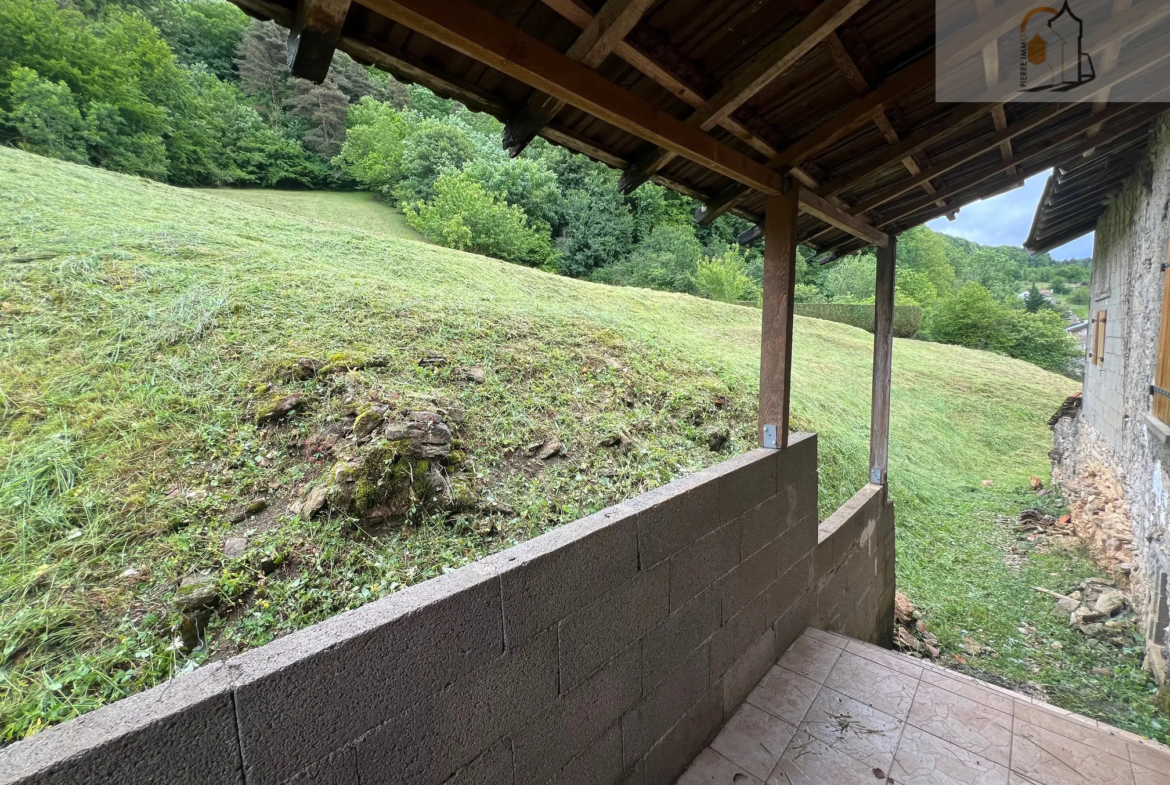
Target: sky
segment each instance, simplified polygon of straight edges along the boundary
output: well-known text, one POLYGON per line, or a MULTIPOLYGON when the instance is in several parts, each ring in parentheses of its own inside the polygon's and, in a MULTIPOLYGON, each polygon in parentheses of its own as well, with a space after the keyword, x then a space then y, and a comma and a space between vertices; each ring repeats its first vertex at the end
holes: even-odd
MULTIPOLYGON (((1021 245, 1027 237, 1037 205, 1042 194, 1049 172, 1045 172, 1027 180, 1024 186, 989 199, 970 204, 962 208, 954 222, 944 217, 931 221, 926 225, 938 232, 964 238, 986 245, 1021 245)), ((1090 233, 1049 252, 1053 259, 1060 260, 1092 257, 1094 234, 1090 233)))

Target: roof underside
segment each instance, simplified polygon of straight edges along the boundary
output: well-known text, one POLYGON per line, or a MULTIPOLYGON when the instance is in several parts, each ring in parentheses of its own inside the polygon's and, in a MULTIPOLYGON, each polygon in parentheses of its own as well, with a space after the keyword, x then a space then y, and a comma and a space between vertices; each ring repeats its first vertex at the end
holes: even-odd
MULTIPOLYGON (((936 0, 854 0, 843 22, 756 89, 705 133, 727 149, 794 178, 827 209, 893 234, 957 210, 962 205, 1022 185, 1023 179, 1083 153, 1089 131, 1116 147, 1144 135, 1152 105, 1111 106, 1095 131, 1089 123, 1092 104, 939 104, 934 99, 933 66, 936 0)), ((817 0, 649 0, 635 23, 593 69, 611 85, 682 122, 776 49, 778 41, 818 9, 817 0)), ((393 18, 402 7, 429 14, 425 0, 357 0, 346 11, 337 47, 354 57, 508 122, 520 115, 536 91, 516 77, 465 53, 432 28, 430 37, 393 18)), ((437 6, 483 12, 564 55, 606 3, 602 0, 430 0, 437 6)), ((568 103, 561 106, 539 135, 617 168, 628 169, 656 149, 644 138, 568 103)), ((767 195, 680 154, 660 165, 649 179, 711 204, 710 216, 729 210, 755 222, 761 222, 767 195)), ((827 222, 813 212, 801 212, 798 239, 819 250, 845 253, 869 244, 863 236, 827 222)), ((291 27, 296 19, 296 0, 233 0, 248 13, 291 27)), ((988 87, 1011 81, 1014 52, 999 44, 1000 81, 988 65, 988 87)), ((1138 43, 1121 47, 1119 65, 1149 55, 1138 43)), ((957 27, 978 23, 977 0, 962 0, 970 8, 957 27)), ((1161 8, 1164 0, 1139 0, 1134 9, 1161 8)), ((305 3, 335 3, 339 0, 300 0, 305 3)), ((970 59, 987 61, 977 48, 970 59)))

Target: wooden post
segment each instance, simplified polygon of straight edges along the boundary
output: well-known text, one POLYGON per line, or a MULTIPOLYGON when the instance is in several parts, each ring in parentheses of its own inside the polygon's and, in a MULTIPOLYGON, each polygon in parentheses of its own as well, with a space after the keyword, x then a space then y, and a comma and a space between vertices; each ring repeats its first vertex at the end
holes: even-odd
POLYGON ((892 353, 896 252, 896 235, 890 235, 888 246, 877 248, 877 266, 875 296, 875 316, 871 424, 870 482, 886 485, 887 480, 890 419, 890 395, 892 372, 892 353))
POLYGON ((796 261, 799 185, 786 176, 782 193, 767 198, 765 230, 759 412, 760 445, 782 449, 787 447, 790 412, 794 286, 796 261))

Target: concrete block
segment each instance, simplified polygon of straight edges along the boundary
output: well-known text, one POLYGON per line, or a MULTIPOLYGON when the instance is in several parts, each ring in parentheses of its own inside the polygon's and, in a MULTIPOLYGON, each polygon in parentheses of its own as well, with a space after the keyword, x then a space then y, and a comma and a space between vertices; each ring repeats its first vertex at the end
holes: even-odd
POLYGON ((776 634, 776 653, 781 656, 808 626, 812 625, 816 609, 814 595, 811 590, 796 600, 787 611, 772 624, 776 634))
POLYGON ((246 776, 250 785, 280 782, 368 731, 399 715, 404 709, 502 654, 503 638, 499 579, 490 565, 478 562, 290 635, 233 659, 229 665, 236 673, 235 708, 246 776))
POLYGON ((709 648, 705 645, 690 654, 683 662, 642 698, 640 702, 624 715, 621 722, 625 765, 630 767, 649 750, 669 729, 683 717, 691 706, 709 689, 709 648))
POLYGON ((729 717, 735 712, 764 675, 778 660, 779 653, 776 648, 775 630, 771 627, 767 627, 764 632, 731 667, 723 677, 724 693, 723 703, 725 716, 729 717))
POLYGON ((751 601, 764 592, 778 577, 778 567, 782 557, 783 538, 775 540, 742 561, 720 580, 718 584, 722 593, 722 621, 725 623, 751 601))
POLYGON ((768 609, 767 616, 770 625, 782 616, 799 600, 813 589, 812 554, 810 553, 804 556, 778 578, 768 589, 768 609))
POLYGON ((27 785, 57 783, 64 785, 193 785, 220 783, 243 783, 231 693, 231 673, 223 663, 213 663, 147 691, 137 694, 11 745, 0 751, 0 783, 27 785))
POLYGON ((509 647, 516 646, 585 605, 599 598, 612 588, 633 578, 638 570, 638 546, 635 513, 621 504, 569 524, 483 560, 498 569, 501 581, 506 642, 509 647))
POLYGON ((358 785, 358 776, 356 752, 354 746, 349 745, 333 753, 286 781, 287 785, 358 785))
POLYGON ((510 650, 488 665, 464 676, 446 688, 431 695, 399 716, 364 735, 356 744, 360 780, 364 783, 384 781, 391 771, 393 781, 404 785, 443 782, 501 739, 516 731, 522 723, 553 705, 557 695, 556 642, 554 631, 548 630, 515 649, 510 650))
POLYGON ((756 449, 727 461, 723 465, 728 470, 717 482, 717 490, 722 500, 724 521, 737 517, 775 495, 778 466, 782 459, 781 451, 769 449, 756 449))
POLYGON ((739 562, 740 524, 737 518, 698 540, 671 557, 670 566, 671 574, 670 607, 672 612, 715 583, 732 569, 739 562))
POLYGON ((875 534, 881 512, 884 492, 881 486, 868 484, 818 526, 818 543, 814 553, 814 572, 819 576, 832 570, 875 534))
POLYGON ((645 761, 641 758, 637 763, 626 772, 624 777, 620 780, 620 785, 645 785, 646 780, 645 761))
POLYGON ((604 595, 592 604, 569 616, 559 623, 560 688, 563 693, 574 687, 619 651, 640 638, 645 633, 665 620, 669 611, 670 578, 669 563, 661 563, 648 571, 638 573, 635 577, 604 595))
POLYGON ((643 782, 647 785, 671 785, 696 756, 714 737, 722 727, 724 716, 722 708, 723 686, 721 682, 712 686, 650 750, 645 757, 643 782))
POLYGON ((740 550, 743 557, 747 558, 779 536, 787 526, 786 521, 786 508, 783 498, 774 495, 763 502, 741 514, 741 543, 740 550))
POLYGON ((514 781, 512 755, 512 744, 510 738, 506 738, 493 745, 486 751, 455 773, 444 785, 513 785, 514 781))
POLYGON ((637 532, 640 563, 643 569, 649 568, 718 528, 724 520, 722 503, 717 484, 702 471, 664 487, 653 504, 642 508, 637 515, 637 532))
POLYGON ((615 723, 597 739, 593 740, 585 750, 568 763, 560 773, 550 781, 556 785, 610 785, 618 781, 623 773, 622 756, 622 736, 620 723, 615 723))
POLYGON ((515 773, 517 783, 541 782, 552 776, 586 748, 589 742, 618 721, 641 697, 641 677, 640 646, 634 645, 620 653, 579 686, 561 696, 543 711, 537 714, 522 728, 513 734, 515 773))
POLYGON ((768 598, 766 593, 762 593, 729 619, 713 636, 711 642, 711 683, 720 679, 729 669, 763 633, 767 625, 768 598))
POLYGON ((645 634, 641 640, 642 650, 643 692, 648 693, 650 689, 678 665, 683 659, 711 637, 721 624, 721 592, 716 585, 705 590, 668 616, 665 621, 645 634))

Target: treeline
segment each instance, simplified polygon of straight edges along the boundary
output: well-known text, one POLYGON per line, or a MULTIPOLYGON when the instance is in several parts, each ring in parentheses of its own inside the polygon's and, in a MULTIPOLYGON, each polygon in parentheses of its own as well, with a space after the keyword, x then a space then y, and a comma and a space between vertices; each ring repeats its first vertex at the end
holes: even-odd
MULTIPOLYGON (((694 200, 650 183, 626 197, 618 192, 616 170, 538 139, 514 160, 502 148, 500 122, 337 54, 323 85, 290 77, 285 61, 285 32, 273 23, 256 22, 224 0, 34 0, 0 0, 0 141, 32 152, 187 186, 205 185, 372 190, 400 208, 415 229, 436 243, 598 282, 688 293, 729 302, 758 303, 763 272, 760 247, 741 249, 734 240, 749 224, 729 214, 702 228, 693 223, 694 200)), ((1017 293, 1024 282, 1047 281, 1075 302, 1089 271, 1082 264, 1059 264, 1044 255, 1032 258, 1019 248, 991 248, 919 228, 900 236, 896 300, 925 309, 922 337, 1000 352, 1063 372, 1078 352, 1060 316, 1031 298, 1027 309, 1017 293)), ((796 297, 801 302, 865 303, 873 301, 875 258, 867 251, 821 266, 810 249, 800 248, 796 297)))

